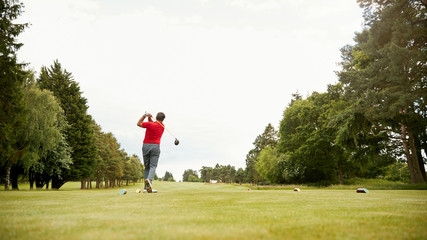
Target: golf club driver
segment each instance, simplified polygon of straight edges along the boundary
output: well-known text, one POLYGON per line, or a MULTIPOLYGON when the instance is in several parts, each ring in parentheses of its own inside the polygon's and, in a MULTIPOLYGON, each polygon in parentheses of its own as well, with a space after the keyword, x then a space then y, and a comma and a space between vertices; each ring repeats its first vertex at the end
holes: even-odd
MULTIPOLYGON (((155 120, 155 122, 158 122, 169 134, 175 138, 174 144, 177 145, 179 145, 179 141, 166 127, 159 121, 155 120)), ((147 111, 146 114, 148 114, 147 111)))

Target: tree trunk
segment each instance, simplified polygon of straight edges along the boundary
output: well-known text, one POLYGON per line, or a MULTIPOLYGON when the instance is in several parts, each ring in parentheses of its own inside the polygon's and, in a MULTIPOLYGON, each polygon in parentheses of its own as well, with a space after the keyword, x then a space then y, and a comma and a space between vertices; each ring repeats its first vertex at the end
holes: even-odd
POLYGON ((411 155, 409 149, 407 141, 406 132, 406 126, 403 124, 401 124, 402 128, 400 129, 402 130, 401 134, 403 146, 407 161, 410 175, 411 183, 415 183, 415 174, 413 168, 413 164, 411 155))
POLYGON ((35 179, 35 184, 37 189, 39 189, 43 187, 44 185, 42 180, 42 176, 41 178, 40 174, 36 174, 35 179))
POLYGON ((34 178, 34 172, 31 167, 29 170, 29 176, 30 190, 33 190, 34 178))
POLYGON ((49 189, 49 184, 50 180, 47 180, 46 183, 46 189, 49 189))
POLYGON ((11 166, 8 166, 6 171, 5 186, 5 190, 9 190, 10 182, 10 178, 11 166))
POLYGON ((420 169, 419 162, 418 158, 414 141, 413 131, 406 126, 407 125, 401 124, 402 126, 402 141, 404 149, 408 164, 409 174, 410 172, 411 183, 420 183, 424 182, 424 179, 420 169), (409 136, 408 140, 407 138, 407 132, 409 136))
POLYGON ((424 178, 420 167, 418 156, 416 149, 414 137, 413 132, 411 128, 407 127, 407 129, 409 137, 409 144, 411 151, 411 155, 412 157, 414 170, 416 178, 416 183, 422 183, 424 182, 424 178))
POLYGON ((81 189, 85 189, 85 180, 83 179, 81 179, 81 189))
POLYGON ((62 185, 66 183, 67 181, 63 179, 60 179, 54 176, 53 178, 52 176, 52 181, 51 188, 54 189, 59 189, 62 185))
POLYGON ((11 180, 12 190, 19 190, 18 183, 18 179, 20 171, 20 168, 15 166, 11 168, 10 178, 11 180))
POLYGON ((338 170, 339 184, 342 185, 344 184, 343 180, 342 165, 342 161, 339 161, 338 164, 338 170))
POLYGON ((426 182, 427 180, 426 172, 424 164, 423 156, 422 155, 422 151, 423 147, 421 142, 418 136, 418 133, 416 133, 414 137, 415 147, 416 145, 418 161, 420 169, 423 179, 424 182, 426 182))
POLYGON ((90 184, 91 180, 89 178, 86 185, 86 189, 90 189, 90 184))

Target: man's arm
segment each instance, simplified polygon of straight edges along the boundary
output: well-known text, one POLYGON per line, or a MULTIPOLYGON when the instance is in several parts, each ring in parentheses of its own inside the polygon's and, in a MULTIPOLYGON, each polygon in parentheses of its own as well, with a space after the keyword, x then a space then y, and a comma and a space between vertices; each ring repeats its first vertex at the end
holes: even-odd
POLYGON ((146 117, 148 117, 148 121, 153 122, 151 118, 152 118, 152 115, 150 114, 144 114, 139 120, 137 123, 137 127, 138 126, 142 128, 142 124, 146 117))
POLYGON ((152 115, 151 114, 147 114, 148 120, 150 122, 154 122, 152 118, 152 115))

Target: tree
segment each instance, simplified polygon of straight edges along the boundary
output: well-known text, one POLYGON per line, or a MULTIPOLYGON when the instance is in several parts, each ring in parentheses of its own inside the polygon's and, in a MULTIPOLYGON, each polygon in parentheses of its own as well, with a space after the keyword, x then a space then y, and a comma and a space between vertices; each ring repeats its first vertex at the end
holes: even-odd
MULTIPOLYGON (((25 151, 20 160, 24 170, 29 172, 30 188, 33 189, 33 182, 36 181, 36 187, 41 188, 46 184, 47 189, 52 179, 52 188, 59 188, 58 179, 62 179, 65 171, 67 171, 72 163, 70 156, 71 149, 65 140, 65 131, 68 125, 63 114, 63 111, 59 103, 50 91, 38 89, 32 82, 28 82, 24 90, 27 107, 28 122, 25 127, 25 132, 21 140, 26 146, 25 151)), ((17 188, 17 175, 15 175, 15 184, 14 188, 17 188)))
POLYGON ((17 63, 16 53, 23 45, 17 42, 17 37, 29 24, 19 24, 13 23, 22 12, 23 4, 13 0, 0 0, 0 85, 0 166, 5 177, 5 189, 9 191, 11 168, 18 160, 22 155, 26 146, 19 140, 22 136, 26 122, 25 107, 24 96, 22 92, 22 85, 24 81, 25 72, 22 69, 24 64, 17 63))
MULTIPOLYGON (((426 154, 427 128, 426 114, 427 68, 427 56, 426 51, 427 37, 426 33, 427 5, 425 1, 419 0, 408 1, 404 0, 385 1, 381 0, 359 0, 360 6, 364 8, 365 27, 362 32, 356 34, 354 46, 345 46, 342 50, 342 63, 343 68, 338 74, 339 80, 346 87, 346 96, 349 100, 355 113, 360 115, 372 124, 372 130, 387 129, 401 136, 401 141, 407 161, 412 183, 421 183, 427 181, 424 168, 425 160, 421 154, 422 148, 426 154)), ((395 136, 389 134, 390 138, 395 136)))
POLYGON ((171 173, 167 171, 166 170, 164 177, 161 179, 164 181, 171 181, 175 182, 174 178, 173 177, 172 173, 171 173))
POLYGON ((190 175, 188 179, 188 182, 199 182, 199 180, 198 176, 192 175, 190 175))
POLYGON ((102 183, 105 179, 106 169, 106 167, 104 163, 104 159, 108 158, 110 153, 109 148, 107 144, 105 144, 105 135, 101 130, 101 126, 96 123, 95 120, 92 120, 92 128, 94 131, 94 141, 97 151, 95 159, 95 172, 93 176, 91 176, 95 179, 96 183, 96 188, 100 188, 102 183))
POLYGON ((348 104, 342 97, 342 87, 339 85, 329 85, 327 92, 322 94, 315 92, 306 99, 295 100, 284 112, 282 120, 280 124, 279 135, 278 152, 286 155, 281 164, 283 172, 282 176, 285 181, 302 183, 309 182, 315 182, 334 183, 337 178, 342 185, 343 181, 343 176, 349 164, 347 161, 348 157, 343 146, 335 143, 337 136, 338 126, 331 123, 333 117, 342 112, 348 104))
POLYGON ((258 156, 262 149, 268 147, 275 148, 277 144, 278 138, 278 133, 270 123, 266 127, 264 131, 260 136, 259 134, 253 143, 254 148, 250 150, 246 157, 246 174, 247 182, 254 183, 258 184, 259 180, 259 175, 255 168, 258 156))
POLYGON ((133 183, 136 183, 142 176, 141 166, 142 166, 141 162, 138 156, 134 154, 135 155, 130 156, 126 156, 126 160, 124 164, 124 172, 123 179, 126 180, 126 185, 128 185, 129 181, 133 181, 133 183))
POLYGON ((105 187, 115 187, 116 183, 116 180, 121 179, 123 175, 123 164, 122 157, 120 153, 120 146, 116 139, 111 132, 104 134, 104 144, 108 147, 107 152, 103 159, 103 162, 105 170, 105 174, 106 182, 105 187), (107 180, 109 181, 109 185, 107 184, 107 180))
POLYGON ((245 176, 245 172, 244 172, 243 168, 239 168, 236 173, 235 180, 238 183, 242 184, 245 176))
POLYGON ((60 63, 56 60, 50 68, 42 67, 39 79, 37 80, 38 86, 42 89, 47 89, 51 91, 60 102, 65 114, 67 122, 71 125, 66 132, 66 139, 72 150, 71 157, 72 155, 73 164, 64 181, 72 179, 80 179, 84 189, 85 181, 93 175, 95 171, 96 157, 96 147, 94 141, 94 132, 91 123, 91 116, 87 114, 87 100, 83 97, 77 82, 74 81, 72 75, 64 69, 63 71, 60 63))
POLYGON ((194 170, 188 169, 184 171, 183 176, 183 180, 181 181, 186 182, 190 181, 190 176, 191 178, 191 179, 194 183, 194 181, 198 181, 198 174, 196 170, 194 170), (194 177, 191 177, 192 176, 194 177))
POLYGON ((199 171, 201 175, 200 180, 203 182, 210 182, 211 178, 212 180, 213 173, 213 169, 212 167, 202 166, 202 167, 199 171))
POLYGON ((272 184, 282 183, 283 182, 282 177, 282 173, 283 169, 281 169, 279 165, 281 157, 282 159, 283 157, 277 151, 277 149, 274 149, 270 147, 265 147, 260 153, 255 168, 262 178, 266 179, 272 184))

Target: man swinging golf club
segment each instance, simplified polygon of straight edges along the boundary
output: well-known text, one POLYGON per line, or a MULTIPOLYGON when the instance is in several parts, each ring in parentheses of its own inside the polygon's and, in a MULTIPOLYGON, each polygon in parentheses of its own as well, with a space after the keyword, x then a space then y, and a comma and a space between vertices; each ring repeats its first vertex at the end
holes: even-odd
POLYGON ((152 189, 152 181, 153 181, 160 154, 160 141, 163 134, 165 128, 163 124, 163 120, 165 119, 165 113, 159 112, 156 116, 156 121, 154 122, 151 114, 145 114, 138 120, 137 126, 141 127, 146 129, 145 137, 144 139, 142 148, 144 165, 144 182, 145 184, 144 189, 149 193, 157 193, 157 190, 152 189), (148 118, 148 122, 144 122, 145 118, 148 118))

